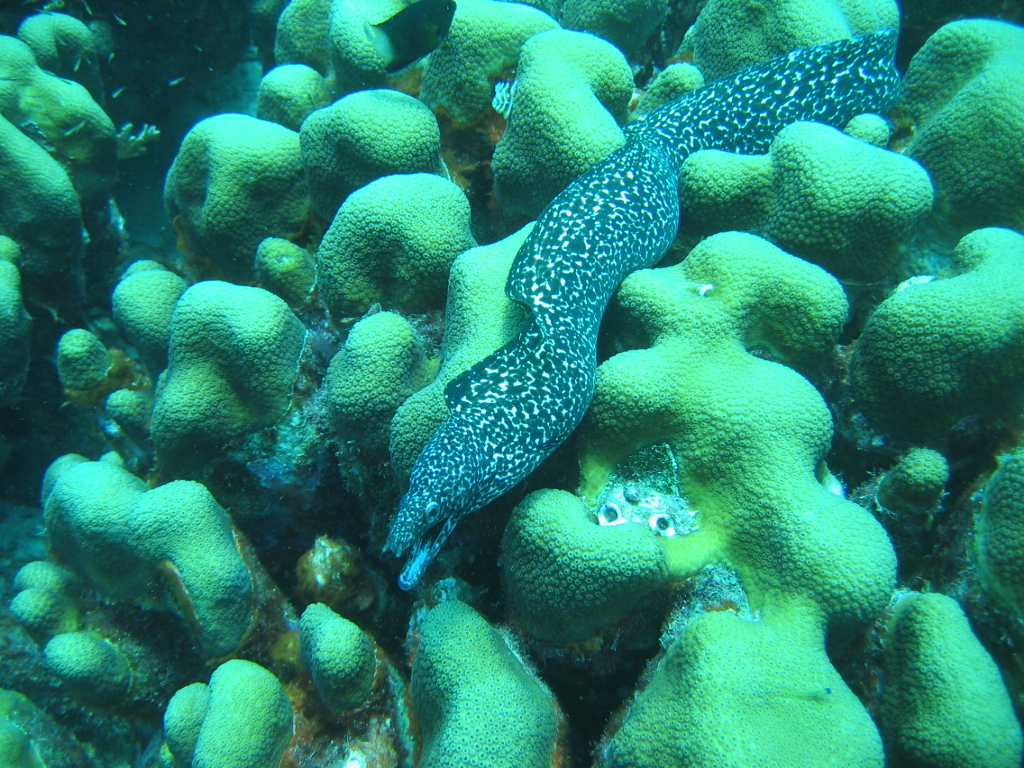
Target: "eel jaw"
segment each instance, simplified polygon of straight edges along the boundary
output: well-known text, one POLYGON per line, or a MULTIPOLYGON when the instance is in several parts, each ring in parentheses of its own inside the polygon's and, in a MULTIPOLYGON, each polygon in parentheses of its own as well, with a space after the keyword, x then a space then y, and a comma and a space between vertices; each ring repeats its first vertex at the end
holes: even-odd
POLYGON ((409 550, 409 555, 397 582, 402 590, 410 590, 418 584, 427 568, 436 556, 456 526, 462 515, 446 514, 439 503, 432 500, 424 504, 420 503, 407 493, 402 499, 387 542, 384 549, 399 557, 409 550))
POLYGON ((410 541, 411 551, 398 580, 401 589, 407 591, 416 586, 422 578, 423 573, 439 552, 456 526, 461 516, 456 515, 433 521, 435 523, 424 528, 419 535, 410 541))

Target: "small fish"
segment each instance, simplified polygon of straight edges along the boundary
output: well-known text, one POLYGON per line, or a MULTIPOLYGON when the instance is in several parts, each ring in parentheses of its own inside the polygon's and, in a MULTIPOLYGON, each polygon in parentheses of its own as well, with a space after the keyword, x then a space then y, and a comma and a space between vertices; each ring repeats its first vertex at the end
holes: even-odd
POLYGON ((121 17, 116 13, 112 13, 113 18, 122 26, 128 26, 127 22, 121 17))
POLYGON ((413 63, 434 50, 448 33, 456 8, 455 0, 417 0, 380 24, 371 25, 367 22, 364 27, 367 36, 384 61, 386 72, 396 72, 413 63))
POLYGON ((113 90, 111 94, 111 98, 114 99, 118 98, 124 91, 126 87, 122 86, 117 88, 113 90))
POLYGON ((168 86, 175 86, 179 84, 185 80, 185 76, 181 76, 172 79, 168 81, 168 86))

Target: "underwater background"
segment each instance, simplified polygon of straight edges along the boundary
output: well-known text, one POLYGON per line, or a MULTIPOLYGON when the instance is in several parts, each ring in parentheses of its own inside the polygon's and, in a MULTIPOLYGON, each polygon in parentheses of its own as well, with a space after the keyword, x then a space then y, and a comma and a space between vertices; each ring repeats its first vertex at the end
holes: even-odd
POLYGON ((538 0, 530 5, 496 0, 5 1, 0 16, 0 767, 587 766, 1012 768, 1021 765, 1024 657, 1024 3, 1011 0, 538 0), (499 419, 494 409, 531 376, 537 318, 547 318, 550 363, 499 419), (543 269, 573 289, 561 304, 543 269))

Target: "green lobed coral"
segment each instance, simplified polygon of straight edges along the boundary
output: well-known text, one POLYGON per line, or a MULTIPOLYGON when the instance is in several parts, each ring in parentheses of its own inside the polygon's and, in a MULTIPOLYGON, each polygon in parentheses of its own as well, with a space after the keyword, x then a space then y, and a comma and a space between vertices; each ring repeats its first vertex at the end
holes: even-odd
POLYGON ((1019 96, 1024 87, 1024 29, 1004 22, 984 19, 968 19, 948 23, 931 36, 913 58, 902 85, 897 108, 917 128, 905 152, 928 168, 939 196, 937 210, 942 219, 963 232, 979 227, 996 226, 1024 229, 1024 203, 1018 191, 1024 186, 1024 165, 1019 160, 1019 148, 1024 138, 1024 105, 1019 96))
POLYGON ((866 113, 854 116, 844 128, 844 133, 859 139, 871 145, 884 148, 888 146, 891 136, 891 130, 888 121, 880 115, 866 113))
MULTIPOLYGON (((687 624, 607 746, 605 765, 653 766, 668 764, 818 766, 837 753, 843 765, 882 766, 881 744, 867 712, 842 681, 824 653, 825 642, 841 644, 882 612, 894 583, 896 559, 883 529, 864 509, 829 491, 823 460, 832 434, 831 417, 821 397, 799 372, 814 376, 833 348, 847 313, 842 287, 828 274, 750 234, 724 233, 707 238, 677 267, 637 271, 622 283, 611 315, 624 350, 599 366, 596 396, 580 432, 581 489, 587 501, 598 499, 618 464, 646 446, 666 443, 677 462, 680 494, 696 512, 697 531, 661 538, 671 572, 679 578, 713 564, 735 569, 757 622, 749 623, 728 613, 712 612, 687 624), (811 729, 820 736, 812 742, 801 737, 811 729)), ((558 556, 542 550, 534 558, 558 556)))
POLYGON ((830 663, 814 621, 801 611, 756 621, 745 621, 730 611, 714 611, 689 623, 668 649, 648 683, 631 704, 623 722, 599 752, 598 767, 607 768, 656 768, 670 765, 697 768, 817 768, 828 765, 850 768, 881 768, 885 765, 881 739, 866 710, 830 663))
POLYGON ((164 190, 165 205, 188 252, 213 274, 241 282, 250 281, 253 275, 253 257, 259 243, 267 236, 290 237, 303 228, 309 210, 309 193, 299 145, 299 134, 275 123, 239 114, 219 114, 196 123, 186 135, 167 175, 164 190))
POLYGON ((252 575, 238 548, 231 520, 203 485, 188 481, 175 481, 153 489, 123 469, 107 462, 76 462, 60 474, 45 501, 44 517, 49 545, 59 561, 88 584, 113 599, 134 599, 149 595, 157 583, 192 626, 204 651, 213 658, 228 654, 239 648, 254 622, 252 575))
MULTIPOLYGON (((666 444, 677 462, 680 494, 697 513, 698 531, 662 539, 668 571, 679 579, 715 562, 736 569, 755 609, 782 610, 798 605, 817 614, 822 630, 837 631, 862 626, 883 608, 894 576, 895 558, 882 528, 866 511, 826 490, 823 459, 831 438, 831 417, 820 396, 798 370, 813 376, 833 348, 847 310, 840 285, 825 272, 749 234, 725 233, 706 239, 677 267, 633 273, 620 287, 613 316, 624 350, 599 366, 596 396, 580 431, 581 493, 591 505, 599 498, 620 463, 647 446, 666 444)), ((609 555, 591 560, 569 541, 579 538, 614 540, 606 530, 587 534, 579 511, 574 532, 554 514, 534 515, 526 504, 514 515, 509 543, 522 538, 521 552, 508 559, 509 575, 565 572, 570 594, 584 597, 585 613, 606 610, 602 595, 584 587, 593 575, 583 565, 615 560, 609 555)), ((572 626, 559 604, 566 587, 546 579, 509 589, 530 597, 517 601, 528 626, 559 629, 560 623, 572 626)), ((610 616, 619 615, 657 583, 657 559, 651 554, 649 569, 618 570, 625 598, 610 616)), ((648 547, 622 537, 621 547, 648 547)))
POLYGON ((24 720, 38 712, 38 708, 25 696, 15 691, 0 688, 0 763, 7 768, 47 768, 47 764, 43 762, 34 739, 29 736, 23 728, 24 720))
POLYGON ((547 14, 523 4, 485 0, 461 0, 456 5, 456 10, 449 33, 429 59, 424 69, 420 97, 430 108, 445 110, 457 123, 470 124, 483 115, 492 101, 494 80, 504 71, 517 65, 522 47, 528 38, 540 32, 557 28, 557 23, 547 14))
POLYGON ((258 246, 255 259, 256 276, 260 286, 285 300, 292 309, 296 311, 306 306, 310 301, 316 278, 314 259, 307 249, 281 238, 265 238, 258 246))
POLYGON ((15 593, 10 603, 11 614, 36 638, 47 639, 58 634, 77 631, 79 627, 79 613, 75 598, 75 578, 70 572, 48 561, 33 561, 20 568, 12 583, 15 593))
POLYGON ((509 647, 505 639, 471 607, 451 599, 432 609, 422 625, 411 677, 411 698, 423 734, 423 751, 419 765, 428 768, 457 765, 472 768, 549 768, 556 750, 558 713, 554 698, 509 647))
POLYGON ((300 636, 302 658, 313 679, 317 692, 334 714, 344 714, 365 704, 373 693, 378 664, 375 646, 371 638, 355 624, 334 612, 321 602, 307 606, 301 617, 300 636))
POLYGON ((20 272, 13 262, 0 258, 0 407, 12 404, 19 396, 27 374, 30 358, 31 331, 32 321, 23 303, 20 272))
POLYGON ((1016 768, 1021 764, 1023 735, 997 666, 973 633, 961 607, 950 597, 933 593, 901 595, 888 620, 885 639, 884 680, 878 717, 890 759, 902 765, 935 768, 1016 768))
POLYGON ((639 48, 645 44, 665 17, 669 4, 666 0, 563 0, 560 5, 559 22, 567 29, 588 32, 611 42, 628 56, 636 54, 639 48))
POLYGON ((63 163, 78 195, 86 205, 106 200, 113 185, 117 167, 117 140, 113 123, 86 88, 73 80, 62 78, 43 69, 37 61, 30 47, 16 38, 0 35, 0 114, 13 124, 35 137, 63 163))
POLYGON ((96 632, 76 631, 54 635, 44 647, 43 654, 47 664, 76 697, 93 704, 110 705, 119 703, 126 699, 132 683, 132 672, 127 658, 114 644, 96 632))
POLYGON ((600 526, 594 521, 586 504, 568 492, 547 489, 534 492, 515 508, 503 535, 502 546, 506 592, 509 608, 525 631, 533 637, 556 643, 584 641, 623 618, 643 596, 666 584, 670 575, 665 551, 649 528, 634 525, 600 526))
POLYGON ((1017 278, 1024 266, 1024 236, 1010 230, 991 228, 975 231, 961 239, 954 253, 955 271, 951 276, 907 286, 888 297, 870 317, 853 353, 850 375, 855 401, 873 427, 892 437, 919 442, 939 441, 959 422, 967 417, 1000 415, 1013 409, 1024 391, 1024 286, 1017 278))
POLYGON ((420 313, 443 308, 449 270, 456 255, 476 244, 470 228, 470 207, 465 195, 456 184, 433 174, 417 173, 385 176, 354 192, 340 208, 317 251, 317 286, 324 305, 337 318, 360 316, 374 303, 409 313, 420 313))
POLYGON ((57 346, 56 357, 58 375, 63 386, 69 390, 91 390, 103 384, 111 364, 111 358, 105 346, 93 333, 84 329, 72 329, 62 336, 57 346))
POLYGON ((308 175, 313 208, 324 220, 331 221, 342 203, 356 190, 379 178, 393 174, 446 174, 440 156, 440 132, 434 115, 416 98, 394 90, 378 89, 353 93, 328 106, 311 113, 303 123, 299 134, 302 159, 308 175))
POLYGON ((151 431, 151 420, 154 401, 154 396, 151 390, 118 389, 111 393, 107 398, 104 404, 104 411, 130 439, 138 443, 146 442, 150 437, 151 431))
POLYGON ((256 116, 260 119, 277 123, 293 131, 299 131, 304 120, 313 112, 329 105, 332 101, 328 84, 316 70, 303 64, 282 64, 269 71, 261 80, 257 95, 256 116))
POLYGON ((262 289, 208 280, 191 286, 178 300, 171 319, 169 365, 157 391, 151 428, 159 466, 179 477, 198 476, 225 446, 247 437, 250 433, 273 425, 288 409, 304 339, 304 328, 282 299, 262 289))
POLYGON ((389 443, 389 427, 396 410, 410 395, 428 382, 434 371, 427 361, 422 343, 412 325, 400 315, 392 312, 379 312, 362 319, 353 326, 342 348, 331 361, 322 387, 334 428, 341 440, 359 446, 360 451, 378 454, 386 450, 389 443))
POLYGON ((513 93, 513 107, 507 128, 495 149, 492 163, 495 195, 505 214, 512 217, 536 217, 553 197, 590 166, 621 146, 625 140, 620 126, 625 120, 633 86, 631 70, 623 55, 611 44, 591 35, 563 30, 552 30, 534 35, 523 45, 513 93))
POLYGON ((279 65, 300 64, 310 67, 323 77, 331 72, 329 39, 328 34, 331 5, 330 0, 291 0, 282 10, 277 19, 274 46, 274 60, 279 65))
POLYGON ((999 467, 984 487, 981 510, 977 516, 975 548, 982 584, 989 593, 1020 616, 1024 615, 1024 583, 1020 580, 1024 569, 1024 453, 1019 450, 1001 459, 999 467))
POLYGON ((900 458, 896 465, 884 474, 878 484, 877 499, 884 509, 901 514, 917 514, 936 510, 945 491, 945 486, 949 478, 949 466, 945 458, 934 450, 923 448, 913 448, 900 458))
POLYGON ((893 266, 910 231, 930 210, 933 196, 928 175, 920 165, 906 157, 878 148, 819 123, 797 122, 783 129, 775 138, 767 155, 745 156, 710 149, 694 153, 683 164, 680 183, 682 231, 687 234, 701 236, 736 228, 759 234, 789 252, 820 265, 841 280, 872 282, 882 279, 893 266))
POLYGON ((100 70, 101 57, 109 52, 104 50, 101 34, 97 34, 84 23, 73 16, 64 13, 48 12, 26 17, 20 24, 16 36, 30 47, 40 67, 61 77, 78 82, 88 90, 92 98, 103 103, 103 85, 100 70))
POLYGON ((177 766, 188 768, 192 767, 200 729, 209 707, 210 691, 208 684, 196 682, 180 689, 169 700, 163 716, 163 726, 165 743, 177 766))
POLYGON ((743 0, 711 0, 703 8, 684 39, 683 48, 693 48, 693 61, 709 82, 750 65, 766 61, 796 49, 888 28, 899 29, 899 11, 895 0, 771 0, 754 3, 743 0))
POLYGON ((208 687, 197 683, 179 690, 169 702, 164 722, 166 739, 178 766, 195 768, 278 768, 292 737, 293 719, 291 703, 283 687, 275 675, 256 663, 234 658, 220 665, 210 678, 207 695, 202 691, 208 687))
POLYGON ((659 73, 648 85, 644 90, 636 106, 630 116, 634 119, 645 113, 653 110, 689 92, 705 85, 704 77, 695 66, 687 62, 677 62, 671 64, 659 73))
MULTIPOLYGON (((0 114, 0 233, 17 245, 15 263, 20 272, 24 298, 48 307, 67 308, 76 306, 84 295, 84 279, 82 265, 84 238, 81 204, 67 172, 45 150, 0 114)), ((0 51, 4 39, 0 35, 0 51)))
POLYGON ((154 261, 138 261, 129 266, 115 287, 112 297, 112 316, 127 338, 134 346, 140 358, 154 376, 166 368, 170 334, 171 318, 176 303, 187 288, 187 284, 182 278, 154 261))

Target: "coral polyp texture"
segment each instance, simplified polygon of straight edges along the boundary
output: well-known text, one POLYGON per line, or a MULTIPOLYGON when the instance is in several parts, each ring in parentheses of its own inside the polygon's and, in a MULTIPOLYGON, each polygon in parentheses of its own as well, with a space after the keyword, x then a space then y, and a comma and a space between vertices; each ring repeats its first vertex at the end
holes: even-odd
POLYGON ((553 30, 532 36, 522 47, 514 89, 513 108, 508 127, 494 151, 495 194, 504 211, 511 216, 536 217, 567 184, 596 162, 621 146, 625 140, 621 130, 632 89, 629 67, 622 54, 611 45, 593 36, 561 30, 553 30))
POLYGON ((846 315, 846 302, 839 284, 827 273, 749 234, 724 233, 705 240, 680 266, 636 273, 624 281, 616 300, 616 315, 633 336, 623 338, 628 349, 600 365, 595 400, 580 432, 581 491, 589 499, 597 498, 619 463, 646 445, 667 443, 679 465, 679 492, 697 511, 698 531, 664 541, 677 568, 686 567, 690 573, 717 561, 736 568, 756 610, 803 611, 823 630, 855 627, 869 621, 883 608, 893 583, 895 558, 884 531, 865 510, 829 491, 822 482, 832 426, 825 402, 802 373, 813 376, 831 350, 846 315), (680 369, 688 372, 682 379, 672 374, 680 369), (702 294, 699 286, 714 286, 702 294))
POLYGON ((470 208, 464 195, 454 183, 433 174, 409 173, 384 176, 363 186, 351 195, 337 212, 317 252, 317 285, 327 309, 338 318, 360 316, 374 303, 416 314, 443 308, 449 267, 457 254, 476 245, 470 227, 470 208))
POLYGON ((924 168, 905 157, 873 146, 819 123, 799 122, 780 131, 766 156, 750 156, 708 150, 694 154, 683 165, 681 176, 682 231, 702 235, 735 228, 757 233, 790 252, 824 267, 840 279, 873 282, 883 278, 899 259, 899 248, 912 229, 932 207, 932 188, 924 168))
POLYGON ((12 262, 0 260, 0 341, 3 351, 0 355, 0 404, 11 404, 20 393, 26 377, 30 356, 31 330, 31 319, 25 307, 22 293, 20 272, 12 262))
POLYGON ((327 221, 331 221, 340 206, 351 193, 378 178, 392 174, 437 173, 442 169, 439 153, 439 129, 431 112, 417 99, 393 90, 379 89, 355 93, 310 114, 302 123, 299 135, 302 158, 308 175, 313 209, 327 221))
POLYGON ((30 768, 1020 768, 1024 703, 1024 200, 1020 137, 1024 136, 1024 8, 1020 2, 856 0, 199 0, 168 12, 113 0, 57 0, 0 6, 0 626, 0 766, 30 768))
POLYGON ((911 765, 960 766, 967 768, 1015 768, 1022 758, 1022 733, 996 664, 977 640, 960 606, 949 596, 934 593, 910 594, 899 597, 886 626, 885 661, 886 684, 881 697, 880 725, 887 734, 890 758, 911 765))
POLYGON ((192 624, 200 643, 211 656, 219 657, 238 649, 255 620, 252 575, 240 552, 230 518, 201 484, 179 480, 151 490, 142 481, 111 463, 85 461, 68 468, 58 477, 44 503, 49 544, 60 561, 89 585, 111 597, 125 600, 147 596, 155 583, 162 583, 169 601, 178 603, 179 609, 192 624))
POLYGON ((468 124, 479 118, 491 104, 493 93, 493 80, 518 62, 522 47, 527 40, 539 32, 557 28, 555 21, 548 15, 525 4, 501 2, 494 0, 464 0, 458 3, 449 34, 429 60, 424 70, 421 94, 422 100, 433 109, 442 109, 458 122, 468 124))
POLYGON ((671 765, 710 767, 826 765, 831 761, 860 768, 880 768, 885 764, 881 739, 865 708, 831 665, 816 631, 797 614, 758 622, 745 621, 730 611, 709 613, 687 626, 666 652, 645 689, 636 697, 621 727, 602 749, 597 765, 648 767, 671 765), (666 719, 672 723, 672 729, 665 729, 666 719))
POLYGON ((771 0, 751 5, 743 0, 710 0, 708 11, 699 15, 693 26, 687 31, 684 46, 693 49, 693 61, 709 79, 716 79, 749 65, 766 61, 792 50, 836 39, 867 33, 880 28, 896 28, 899 24, 899 11, 895 0, 771 0))
POLYGON ((258 429, 272 426, 288 408, 303 342, 304 329, 284 301, 263 289, 207 280, 190 287, 178 300, 171 315, 168 364, 153 411, 153 437, 158 460, 165 469, 180 476, 197 474, 224 447, 258 429))
POLYGON ((253 273, 253 256, 258 243, 268 236, 291 237, 302 231, 309 207, 309 192, 299 146, 299 134, 278 124, 239 114, 225 114, 207 118, 189 131, 167 175, 164 193, 167 209, 189 254, 207 268, 213 276, 242 281, 250 279, 253 273))
POLYGON ((292 737, 293 721, 290 701, 280 681, 268 670, 250 661, 233 659, 219 666, 211 677, 208 686, 198 683, 179 690, 168 704, 163 726, 176 764, 198 768, 277 768, 292 737))
POLYGON ((906 284, 883 302, 870 317, 855 349, 850 371, 855 399, 872 425, 880 430, 906 440, 926 442, 940 439, 961 421, 970 417, 997 416, 1013 413, 1024 390, 1024 287, 1016 278, 1024 267, 1024 235, 1007 229, 987 228, 967 234, 956 246, 951 274, 931 281, 906 284))
POLYGON ((1019 146, 1024 130, 1024 107, 1016 96, 1024 85, 1024 28, 990 20, 970 19, 948 24, 933 35, 913 59, 906 76, 898 105, 900 112, 913 122, 916 130, 906 151, 930 171, 939 195, 937 213, 963 232, 986 226, 1024 227, 1024 206, 1017 192, 1024 183, 1024 168, 1019 161, 1019 146))
POLYGON ((311 675, 319 695, 333 712, 340 715, 360 707, 368 701, 373 692, 378 663, 374 642, 359 627, 336 613, 321 602, 310 606, 303 612, 300 632, 303 660, 311 675))
POLYGON ((1019 451, 1004 458, 984 489, 982 507, 977 519, 976 538, 977 560, 984 588, 999 601, 1007 606, 1018 616, 1024 615, 1024 589, 1019 578, 1024 559, 1024 455, 1019 451))
POLYGON ((423 734, 423 752, 420 764, 426 768, 444 765, 547 768, 555 763, 558 748, 559 710, 551 694, 516 655, 504 637, 471 607, 452 599, 433 608, 422 623, 411 680, 411 696, 423 734))

